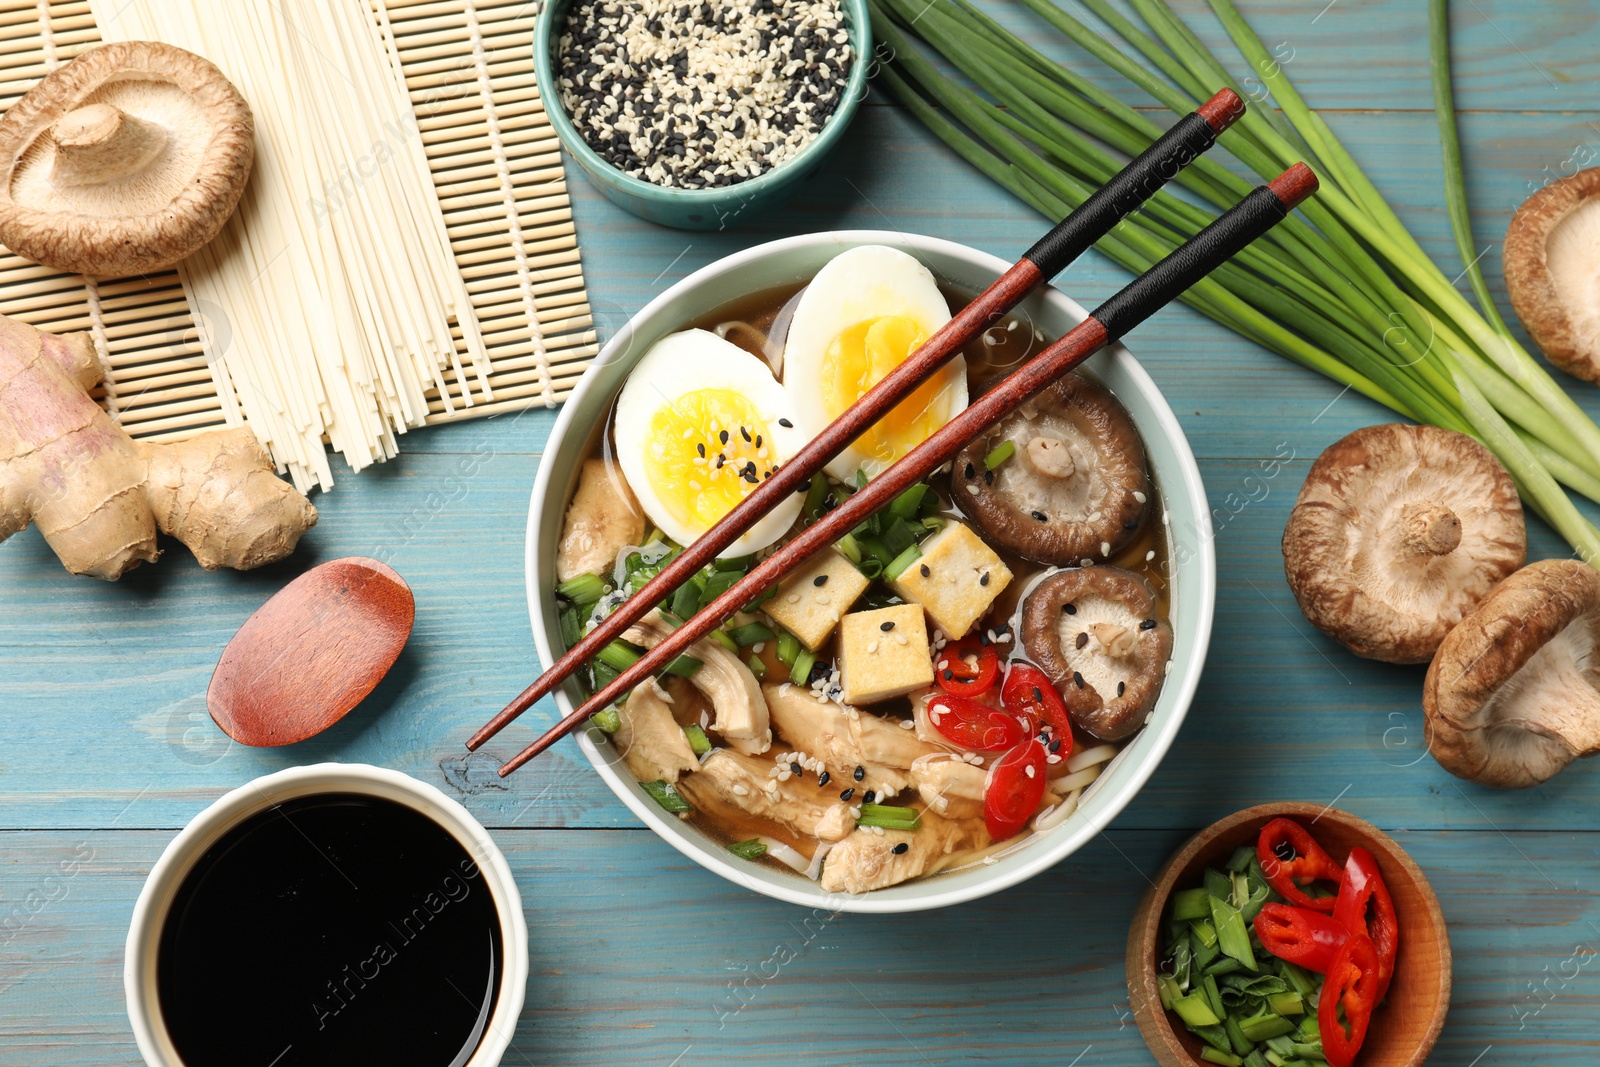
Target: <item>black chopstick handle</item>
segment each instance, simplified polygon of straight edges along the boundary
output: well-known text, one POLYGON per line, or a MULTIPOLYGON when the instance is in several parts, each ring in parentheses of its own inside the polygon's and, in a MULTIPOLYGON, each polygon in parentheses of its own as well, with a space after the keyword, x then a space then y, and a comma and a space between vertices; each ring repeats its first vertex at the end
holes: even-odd
POLYGON ((1162 307, 1179 296, 1287 216, 1290 210, 1317 189, 1317 178, 1304 163, 1298 163, 1272 182, 1256 188, 1191 239, 1095 309, 1091 316, 1105 326, 1108 342, 1117 340, 1162 307))
POLYGON ((1246 110, 1242 98, 1226 87, 1195 111, 1185 116, 1097 190, 1025 253, 1025 258, 1037 265, 1046 279, 1052 278, 1158 191, 1182 169, 1214 145, 1218 135, 1246 110))

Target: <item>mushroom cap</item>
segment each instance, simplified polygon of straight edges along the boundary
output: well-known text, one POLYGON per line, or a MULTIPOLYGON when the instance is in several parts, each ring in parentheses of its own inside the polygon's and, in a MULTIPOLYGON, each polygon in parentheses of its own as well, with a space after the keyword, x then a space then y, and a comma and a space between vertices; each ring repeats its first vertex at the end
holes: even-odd
POLYGON ((1113 742, 1130 736, 1144 726, 1162 686, 1172 648, 1172 629, 1160 616, 1156 595, 1149 584, 1135 573, 1111 566, 1063 569, 1043 579, 1029 593, 1022 606, 1021 634, 1024 652, 1058 687, 1075 726, 1100 739, 1113 742))
POLYGON ((958 507, 984 531, 987 540, 1026 559, 1052 566, 1075 565, 1085 559, 1104 560, 1125 547, 1140 529, 1150 504, 1151 486, 1143 443, 1127 412, 1110 391, 1075 373, 1068 373, 1010 415, 987 428, 957 455, 951 472, 951 494, 958 507), (1015 445, 1015 454, 991 472, 985 469, 984 458, 1008 440, 1015 445))
POLYGON ((1427 673, 1423 697, 1431 751, 1441 766, 1457 776, 1499 788, 1524 788, 1547 780, 1577 758, 1600 753, 1600 572, 1574 560, 1547 560, 1530 564, 1505 580, 1449 633, 1427 673))
POLYGON ((238 204, 254 160, 253 121, 246 101, 211 62, 180 48, 152 41, 105 44, 86 52, 43 79, 0 118, 0 241, 17 253, 53 269, 104 277, 147 273, 167 268, 214 238, 238 204))
POLYGON ((1526 536, 1520 503, 1513 480, 1490 452, 1467 435, 1431 426, 1388 424, 1362 428, 1331 445, 1311 466, 1281 540, 1287 580, 1307 620, 1360 656, 1395 663, 1427 662, 1453 626, 1525 558, 1526 536))
POLYGON ((1573 375, 1600 383, 1600 168, 1591 168, 1555 181, 1532 195, 1518 209, 1509 224, 1503 250, 1504 273, 1511 304, 1531 337, 1551 361, 1573 375))

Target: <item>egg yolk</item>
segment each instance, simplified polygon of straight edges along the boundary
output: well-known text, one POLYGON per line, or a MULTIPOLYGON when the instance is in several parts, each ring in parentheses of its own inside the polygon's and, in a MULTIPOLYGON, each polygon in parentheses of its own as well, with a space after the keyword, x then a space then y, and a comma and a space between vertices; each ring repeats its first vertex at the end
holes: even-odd
MULTIPOLYGON (((830 343, 823 360, 820 387, 829 417, 835 419, 916 350, 929 337, 915 319, 898 314, 867 319, 842 331, 830 343)), ((853 448, 867 458, 892 464, 944 424, 946 404, 940 402, 943 392, 953 384, 954 374, 947 368, 932 376, 854 442, 853 448)))
POLYGON ((752 402, 742 394, 729 389, 709 388, 686 393, 657 409, 652 417, 645 439, 645 469, 655 493, 676 521, 700 533, 718 521, 777 469, 776 450, 771 441, 769 429, 752 402))

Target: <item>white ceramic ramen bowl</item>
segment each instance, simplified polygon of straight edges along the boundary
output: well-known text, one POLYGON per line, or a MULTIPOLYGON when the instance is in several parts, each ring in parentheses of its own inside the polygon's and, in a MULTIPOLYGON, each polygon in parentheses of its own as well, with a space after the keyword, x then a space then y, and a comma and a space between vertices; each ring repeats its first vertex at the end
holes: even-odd
POLYGON ((474 860, 498 910, 504 957, 501 983, 478 1046, 463 1067, 497 1067, 510 1044, 524 1003, 529 964, 527 927, 517 886, 507 862, 482 825, 460 804, 432 786, 396 771, 362 764, 324 763, 287 769, 255 779, 226 794, 200 813, 170 842, 154 866, 135 906, 125 951, 124 980, 128 1015, 140 1051, 148 1067, 184 1067, 163 1023, 157 990, 156 967, 163 925, 176 892, 193 866, 226 832, 260 811, 296 798, 327 793, 355 793, 387 799, 418 811, 451 833, 474 860))
MULTIPOLYGON (((1166 507, 1174 648, 1170 673, 1147 726, 1119 753, 1081 797, 1079 809, 1053 828, 1036 834, 994 861, 855 896, 828 893, 804 876, 739 859, 693 825, 666 813, 642 790, 602 733, 589 729, 575 734, 578 745, 611 789, 645 823, 688 858, 727 879, 759 893, 805 906, 864 913, 898 913, 940 907, 971 900, 1014 885, 1051 867, 1092 839, 1125 807, 1153 773, 1175 737, 1199 683, 1213 620, 1216 573, 1208 503, 1196 462, 1173 413, 1146 372, 1120 344, 1094 356, 1082 369, 1117 394, 1143 436, 1152 472, 1166 507)), ((705 266, 664 292, 632 318, 606 346, 578 384, 553 427, 533 488, 526 539, 526 588, 536 648, 544 665, 555 661, 559 637, 554 564, 564 511, 580 462, 629 372, 655 341, 740 298, 809 279, 836 254, 860 244, 886 244, 919 258, 944 283, 974 294, 992 283, 1010 264, 990 254, 944 240, 888 231, 844 231, 798 236, 758 245, 705 266)), ((1047 337, 1059 337, 1087 316, 1081 306, 1053 288, 1036 293, 1018 306, 1047 337)), ((580 694, 573 682, 554 695, 562 714, 569 714, 580 694)))

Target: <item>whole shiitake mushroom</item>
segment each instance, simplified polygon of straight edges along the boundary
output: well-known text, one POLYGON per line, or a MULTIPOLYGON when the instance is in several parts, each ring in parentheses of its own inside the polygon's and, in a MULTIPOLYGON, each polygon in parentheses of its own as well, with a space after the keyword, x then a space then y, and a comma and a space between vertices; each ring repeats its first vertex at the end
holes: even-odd
POLYGON ((1482 784, 1502 788, 1524 788, 1547 780, 1575 760, 1600 753, 1600 572, 1575 560, 1547 560, 1528 565, 1503 581, 1448 634, 1428 670, 1423 697, 1431 752, 1446 771, 1482 784))
POLYGON ((1516 211, 1507 231, 1503 252, 1504 273, 1511 304, 1531 337, 1552 363, 1580 378, 1600 383, 1600 168, 1590 168, 1553 182, 1528 198, 1516 211))
POLYGON ((43 79, 0 118, 0 242, 18 254, 50 268, 99 277, 120 277, 165 269, 215 238, 241 199, 254 159, 253 122, 249 106, 217 67, 198 55, 159 42, 118 42, 91 48, 43 79))
POLYGON ((1359 656, 1395 663, 1428 662, 1450 631, 1496 584, 1523 564, 1527 545, 1522 510, 1513 480, 1488 449, 1464 434, 1432 426, 1389 424, 1362 428, 1329 446, 1313 464, 1293 508, 1282 539, 1286 578, 1306 618, 1359 656))

